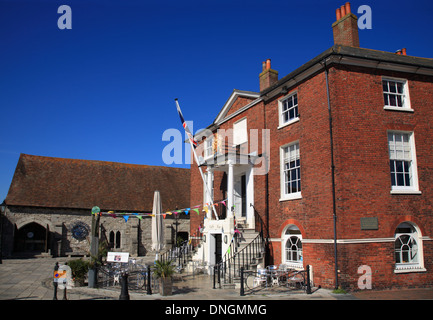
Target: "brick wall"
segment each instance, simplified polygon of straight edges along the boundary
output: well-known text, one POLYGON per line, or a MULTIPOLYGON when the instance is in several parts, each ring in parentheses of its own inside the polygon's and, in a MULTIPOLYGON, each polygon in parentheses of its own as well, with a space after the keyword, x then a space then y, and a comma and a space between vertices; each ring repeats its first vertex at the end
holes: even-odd
MULTIPOLYGON (((337 226, 337 239, 345 241, 353 238, 354 242, 338 244, 339 285, 356 290, 359 277, 358 267, 365 264, 372 268, 373 288, 431 285, 433 281, 432 266, 432 241, 427 239, 433 236, 432 202, 431 197, 433 181, 433 134, 431 124, 433 117, 433 81, 431 77, 401 73, 381 71, 353 66, 334 65, 329 72, 330 99, 333 121, 337 226), (420 194, 402 195, 391 194, 387 130, 414 131, 420 194), (424 237, 423 246, 425 272, 398 274, 394 272, 394 233, 397 226, 406 220, 415 223, 424 237), (408 79, 410 99, 413 112, 406 112, 385 110, 382 88, 382 76, 408 79), (378 230, 361 230, 361 218, 378 217, 378 230), (387 241, 374 241, 383 238, 387 241)), ((335 285, 333 214, 330 138, 325 73, 321 72, 290 89, 288 95, 297 91, 300 121, 278 129, 278 101, 283 98, 282 94, 269 101, 262 102, 223 124, 221 128, 231 128, 235 121, 247 116, 248 128, 266 128, 270 130, 270 168, 268 176, 255 176, 255 209, 265 222, 269 213, 270 258, 269 263, 282 263, 282 246, 281 239, 288 224, 295 224, 301 231, 304 240, 304 265, 312 264, 315 283, 327 288, 335 285), (302 199, 280 201, 280 147, 299 140, 300 149, 302 193, 302 199)), ((195 166, 191 168, 191 205, 201 203, 203 195, 201 179, 195 166)), ((215 174, 216 186, 221 183, 222 176, 215 174)), ((191 220, 193 226, 198 217, 191 220)))

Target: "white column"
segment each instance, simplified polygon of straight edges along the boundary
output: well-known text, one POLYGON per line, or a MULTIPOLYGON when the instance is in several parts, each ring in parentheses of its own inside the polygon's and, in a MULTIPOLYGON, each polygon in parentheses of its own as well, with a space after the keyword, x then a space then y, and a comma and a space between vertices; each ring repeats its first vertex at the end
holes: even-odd
POLYGON ((247 222, 250 228, 254 228, 255 224, 255 221, 254 208, 249 205, 252 204, 254 205, 254 167, 251 166, 247 172, 246 175, 246 191, 247 195, 246 197, 246 201, 247 222))
MULTIPOLYGON (((207 191, 206 193, 206 203, 211 203, 211 199, 213 192, 213 182, 212 175, 213 177, 213 172, 209 167, 207 170, 207 184, 209 189, 209 193, 210 191, 211 195, 208 195, 207 191)), ((207 215, 207 219, 211 219, 213 210, 209 205, 207 215)))
POLYGON ((233 226, 232 219, 233 221, 233 214, 232 210, 234 203, 234 165, 232 160, 228 160, 228 166, 227 185, 228 183, 227 190, 227 198, 228 196, 227 205, 227 217, 230 222, 230 225, 233 226))

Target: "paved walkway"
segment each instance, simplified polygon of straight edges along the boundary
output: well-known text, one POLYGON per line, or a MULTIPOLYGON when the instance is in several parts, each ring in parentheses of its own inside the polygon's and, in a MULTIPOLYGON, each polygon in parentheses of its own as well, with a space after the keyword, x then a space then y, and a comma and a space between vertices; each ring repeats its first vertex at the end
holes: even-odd
MULTIPOLYGON (((194 300, 198 301, 209 300, 244 300, 248 301, 259 300, 368 300, 429 299, 433 299, 433 289, 394 290, 378 291, 369 290, 350 294, 333 294, 330 290, 321 288, 308 295, 302 291, 278 292, 266 290, 240 297, 239 289, 212 289, 212 277, 205 275, 195 275, 185 274, 175 280, 172 296, 162 296, 158 293, 148 295, 144 292, 138 293, 129 289, 130 300, 194 300)), ((68 258, 33 258, 29 259, 4 259, 0 267, 0 300, 52 300, 54 295, 53 282, 53 270, 56 262, 62 264, 66 262, 68 258)), ((120 287, 109 289, 96 289, 85 287, 74 287, 67 290, 67 300, 118 300, 120 295, 120 287)), ((64 291, 59 289, 57 296, 59 300, 63 298, 64 291)))

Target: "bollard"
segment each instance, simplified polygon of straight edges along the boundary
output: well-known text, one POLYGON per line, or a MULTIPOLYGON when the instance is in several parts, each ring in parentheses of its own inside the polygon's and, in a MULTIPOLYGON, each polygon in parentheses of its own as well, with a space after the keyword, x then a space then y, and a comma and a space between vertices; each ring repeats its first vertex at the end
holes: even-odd
POLYGON ((67 290, 66 279, 62 280, 64 281, 64 289, 63 300, 68 300, 67 297, 67 290))
POLYGON ((244 289, 244 267, 241 267, 240 273, 241 271, 240 288, 240 296, 245 296, 244 289))
POLYGON ((119 300, 130 300, 128 289, 128 275, 125 271, 124 273, 122 273, 120 281, 121 285, 121 293, 119 297, 119 300))
POLYGON ((56 280, 56 272, 58 271, 59 267, 58 262, 55 263, 53 278, 54 277, 53 285, 54 287, 54 293, 53 300, 57 300, 57 292, 58 284, 56 280))
POLYGON ((312 294, 310 280, 310 266, 308 265, 307 264, 306 269, 307 276, 306 283, 307 281, 306 286, 306 293, 308 294, 312 294))
POLYGON ((147 293, 148 295, 152 295, 151 286, 151 277, 150 266, 148 266, 147 269, 147 293))

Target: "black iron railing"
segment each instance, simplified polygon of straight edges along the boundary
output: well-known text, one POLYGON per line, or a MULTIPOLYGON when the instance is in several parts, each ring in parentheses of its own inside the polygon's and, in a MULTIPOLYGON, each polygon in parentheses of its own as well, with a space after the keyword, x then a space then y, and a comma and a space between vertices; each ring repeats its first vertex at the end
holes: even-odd
POLYGON ((193 247, 188 239, 179 246, 173 248, 161 254, 160 253, 159 260, 163 262, 170 261, 172 261, 176 266, 176 267, 179 271, 185 267, 189 260, 193 252, 193 247))
POLYGON ((231 284, 233 283, 235 279, 240 278, 241 270, 248 270, 255 269, 260 260, 265 256, 265 247, 267 243, 267 237, 264 237, 265 226, 259 214, 254 209, 255 215, 255 231, 257 232, 257 236, 246 246, 239 251, 240 242, 240 238, 237 233, 223 257, 221 261, 214 266, 214 274, 217 279, 218 277, 218 283, 231 284))
POLYGON ((236 238, 231 243, 221 262, 215 265, 215 271, 217 274, 219 283, 221 281, 225 284, 229 284, 233 283, 235 279, 240 277, 241 269, 248 270, 256 267, 259 260, 263 257, 264 251, 264 241, 261 235, 259 233, 249 244, 239 251, 237 251, 238 241, 236 238))

